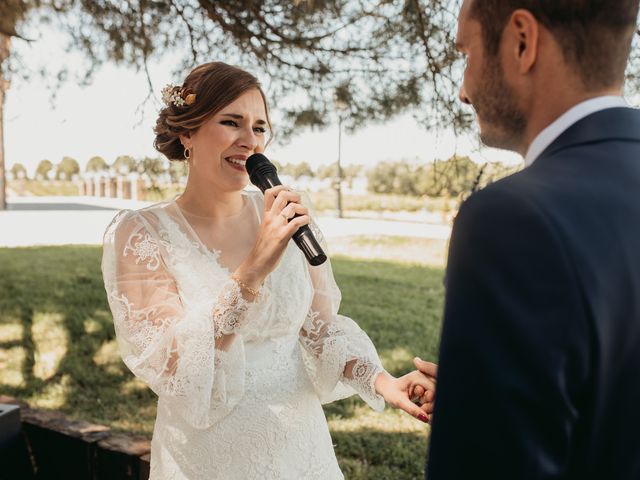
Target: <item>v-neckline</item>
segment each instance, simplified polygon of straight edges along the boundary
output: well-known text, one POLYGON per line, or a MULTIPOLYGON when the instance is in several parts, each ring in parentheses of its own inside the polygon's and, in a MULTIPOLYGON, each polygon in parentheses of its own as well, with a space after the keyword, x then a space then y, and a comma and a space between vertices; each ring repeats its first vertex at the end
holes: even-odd
MULTIPOLYGON (((231 270, 220 262, 219 258, 222 250, 207 247, 186 217, 182 210, 174 198, 171 202, 174 206, 181 220, 186 226, 186 227, 195 240, 201 251, 203 251, 205 256, 210 259, 222 270, 230 277, 232 274, 231 270)), ((247 193, 242 193, 243 196, 246 202, 250 202, 252 205, 252 209, 256 215, 258 226, 261 222, 261 218, 256 203, 251 195, 247 193)), ((243 208, 246 208, 246 204, 243 208)))

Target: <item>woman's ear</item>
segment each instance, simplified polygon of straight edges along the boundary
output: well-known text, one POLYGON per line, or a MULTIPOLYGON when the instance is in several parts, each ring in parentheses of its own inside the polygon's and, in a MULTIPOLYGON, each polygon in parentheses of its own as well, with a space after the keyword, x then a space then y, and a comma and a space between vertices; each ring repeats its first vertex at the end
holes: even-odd
POLYGON ((180 141, 185 148, 191 148, 191 137, 190 133, 186 133, 188 134, 180 135, 179 136, 180 141))

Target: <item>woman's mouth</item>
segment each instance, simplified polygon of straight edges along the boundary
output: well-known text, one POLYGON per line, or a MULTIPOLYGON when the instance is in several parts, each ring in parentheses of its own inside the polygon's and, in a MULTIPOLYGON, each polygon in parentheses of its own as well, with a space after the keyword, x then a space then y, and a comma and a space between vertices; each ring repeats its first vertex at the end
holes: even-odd
POLYGON ((226 157, 225 159, 235 170, 246 172, 246 158, 244 157, 240 157, 233 156, 229 157, 226 157))

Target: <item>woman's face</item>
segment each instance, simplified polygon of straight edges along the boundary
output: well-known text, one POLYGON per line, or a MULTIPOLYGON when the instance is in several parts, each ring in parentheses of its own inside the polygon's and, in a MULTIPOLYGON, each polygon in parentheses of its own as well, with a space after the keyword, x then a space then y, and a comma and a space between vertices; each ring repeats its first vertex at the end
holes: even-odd
POLYGON ((260 153, 264 151, 268 126, 264 102, 261 93, 256 89, 251 89, 244 93, 234 101, 219 111, 208 120, 190 137, 183 137, 183 143, 191 149, 190 174, 219 190, 224 192, 239 191, 246 187, 249 179, 245 166, 246 159, 254 153, 260 153))

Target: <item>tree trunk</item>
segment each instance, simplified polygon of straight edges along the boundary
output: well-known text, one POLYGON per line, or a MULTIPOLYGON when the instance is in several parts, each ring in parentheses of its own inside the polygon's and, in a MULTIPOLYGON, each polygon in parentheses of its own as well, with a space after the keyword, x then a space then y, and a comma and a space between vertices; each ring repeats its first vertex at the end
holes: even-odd
POLYGON ((9 82, 6 77, 5 72, 7 68, 5 64, 9 57, 11 37, 4 34, 0 33, 0 211, 6 210, 6 180, 4 146, 4 114, 5 94, 9 87, 9 82))

